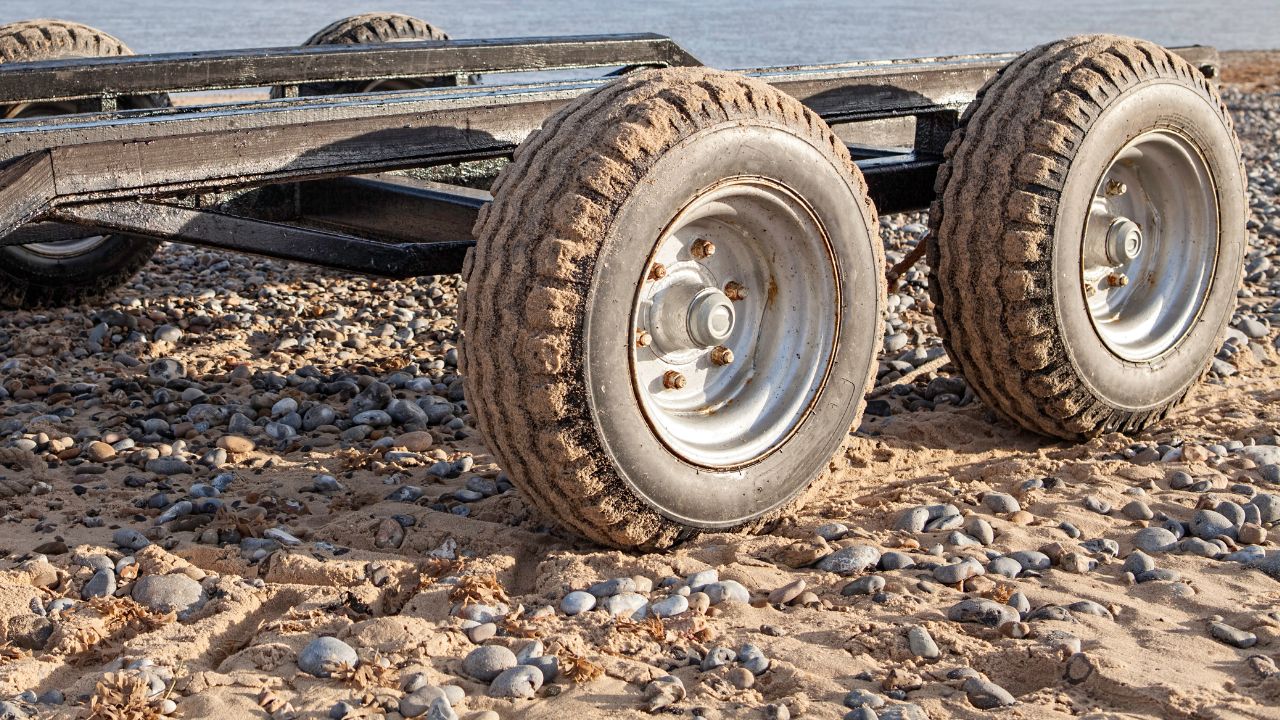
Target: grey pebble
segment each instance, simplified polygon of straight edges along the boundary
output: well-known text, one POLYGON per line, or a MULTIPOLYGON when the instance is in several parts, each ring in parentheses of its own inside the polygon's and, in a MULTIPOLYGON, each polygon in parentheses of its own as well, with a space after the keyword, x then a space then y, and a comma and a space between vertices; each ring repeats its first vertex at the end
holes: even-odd
POLYGON ((151 609, 163 612, 176 612, 181 613, 198 607, 203 602, 203 593, 200 583, 191 578, 181 574, 151 575, 142 577, 133 584, 131 595, 134 600, 151 609))
POLYGON ((886 580, 882 576, 876 575, 868 575, 853 581, 845 585, 841 590, 841 594, 846 596, 859 595, 873 595, 883 590, 886 585, 886 580))
POLYGON ((839 550, 821 559, 817 564, 818 569, 843 575, 849 575, 858 574, 876 565, 880 559, 881 554, 879 550, 873 547, 865 545, 854 545, 839 550))
POLYGON ((298 656, 297 664, 300 670, 316 677, 327 678, 342 665, 356 667, 359 662, 358 656, 353 648, 343 641, 333 637, 317 637, 307 644, 298 656))
POLYGON ((929 659, 935 659, 941 656, 941 652, 936 643, 926 628, 919 626, 912 626, 907 633, 908 646, 914 656, 929 659))
POLYGON ((462 666, 463 672, 468 676, 484 682, 491 682, 505 671, 515 667, 518 663, 515 654, 509 649, 500 645, 488 645, 473 649, 464 659, 462 666))
POLYGON ((993 682, 979 678, 969 678, 963 685, 963 689, 970 703, 976 708, 987 710, 1016 704, 1016 699, 1006 690, 993 682))
POLYGON ((529 666, 521 665, 504 670, 492 680, 489 690, 489 695, 493 697, 506 698, 522 698, 526 699, 534 697, 543 684, 543 674, 540 669, 529 666))

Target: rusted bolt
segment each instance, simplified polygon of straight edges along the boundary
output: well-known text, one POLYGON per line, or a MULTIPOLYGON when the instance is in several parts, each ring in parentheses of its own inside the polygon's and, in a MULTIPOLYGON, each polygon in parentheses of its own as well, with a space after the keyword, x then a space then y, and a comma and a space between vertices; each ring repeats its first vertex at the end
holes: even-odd
POLYGON ((638 330, 636 337, 636 345, 641 348, 649 346, 652 341, 651 334, 643 330, 638 330))
POLYGON ((704 259, 714 255, 716 249, 713 243, 704 239, 698 239, 692 245, 690 251, 691 255, 697 259, 704 259))
POLYGON ((717 346, 711 352, 710 358, 715 365, 722 366, 728 365, 732 363, 734 359, 734 355, 731 349, 724 346, 717 346))
POLYGON ((1127 186, 1122 182, 1115 180, 1109 180, 1104 191, 1108 197, 1116 197, 1125 194, 1127 191, 1127 186))
POLYGON ((667 272, 665 267, 663 264, 654 262, 650 269, 648 277, 651 280, 658 280, 664 278, 667 272))
POLYGON ((1107 282, 1108 286, 1113 288, 1118 287, 1122 287, 1128 284, 1129 281, 1126 275, 1118 273, 1110 273, 1107 278, 1107 282))
POLYGON ((683 374, 675 370, 671 370, 664 373, 663 380, 663 384, 666 389, 673 389, 677 390, 682 389, 687 385, 687 379, 683 374))
POLYGON ((725 285, 724 292, 727 297, 734 301, 739 301, 744 300, 747 296, 747 289, 741 284, 736 281, 730 281, 725 285))

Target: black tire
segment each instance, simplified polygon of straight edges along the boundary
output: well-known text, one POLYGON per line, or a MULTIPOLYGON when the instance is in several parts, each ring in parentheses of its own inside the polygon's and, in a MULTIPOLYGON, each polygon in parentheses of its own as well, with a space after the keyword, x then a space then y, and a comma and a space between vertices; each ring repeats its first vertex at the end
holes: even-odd
MULTIPOLYGON (((125 235, 108 235, 100 244, 75 255, 53 255, 22 246, 0 247, 0 306, 16 308, 71 304, 93 300, 126 283, 150 260, 161 242, 125 235)), ((76 23, 57 20, 30 20, 0 26, 0 63, 37 61, 82 57, 109 57, 133 54, 120 40, 104 32, 76 23)), ((53 115, 83 111, 75 104, 59 103, 51 106, 0 106, 0 118, 28 115, 53 115)), ((168 105, 167 95, 120 97, 121 109, 153 108, 168 105)))
POLYGON ((795 99, 751 78, 701 68, 640 71, 571 102, 521 145, 494 185, 494 201, 483 209, 476 225, 477 245, 463 272, 468 284, 461 306, 463 371, 470 408, 489 447, 518 486, 546 514, 591 540, 615 547, 657 549, 702 531, 755 530, 765 526, 822 475, 860 417, 874 371, 885 303, 882 250, 875 213, 861 175, 843 145, 820 118, 795 99), (629 376, 630 308, 660 232, 688 202, 724 178, 767 177, 803 197, 830 236, 840 301, 823 310, 840 320, 825 385, 786 442, 751 464, 729 471, 691 465, 666 447, 645 422, 629 376))
MULTIPOLYGON (((1101 35, 1076 37, 1035 48, 1012 62, 988 82, 965 114, 947 149, 931 210, 930 289, 940 330, 949 354, 984 403, 1015 424, 1048 436, 1077 440, 1112 431, 1134 432, 1164 418, 1200 379, 1220 344, 1233 310, 1242 271, 1246 207, 1240 147, 1219 94, 1198 70, 1166 49, 1144 41, 1101 35), (1213 186, 1199 194, 1207 208, 1216 203, 1217 247, 1195 271, 1212 273, 1196 305, 1172 303, 1187 317, 1166 348, 1149 358, 1118 351, 1089 313, 1094 289, 1082 280, 1085 224, 1098 188, 1128 145, 1155 132, 1180 138, 1200 154, 1213 186)), ((1171 270, 1156 260, 1155 271, 1136 274, 1141 283, 1171 270)))
MULTIPOLYGON (((448 40, 448 34, 423 20, 404 14, 375 12, 348 17, 326 26, 304 42, 302 46, 377 44, 400 41, 427 40, 448 40)), ((299 96, 321 96, 367 92, 374 89, 403 90, 454 85, 454 78, 430 78, 409 78, 380 82, 363 81, 339 83, 312 83, 299 86, 299 96)), ((283 88, 275 87, 270 95, 274 98, 284 98, 283 88)))

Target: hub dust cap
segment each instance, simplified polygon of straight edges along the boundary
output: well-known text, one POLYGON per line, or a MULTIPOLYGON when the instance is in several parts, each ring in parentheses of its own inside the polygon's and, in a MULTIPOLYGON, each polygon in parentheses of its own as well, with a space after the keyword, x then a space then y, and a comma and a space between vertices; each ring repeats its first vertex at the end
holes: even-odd
POLYGON ((701 193, 678 214, 659 238, 639 286, 631 316, 635 340, 631 356, 633 388, 652 430, 670 451, 690 464, 722 470, 751 463, 777 449, 798 427, 809 412, 828 375, 838 329, 839 292, 830 240, 814 212, 798 195, 775 181, 751 177, 726 180, 701 193))

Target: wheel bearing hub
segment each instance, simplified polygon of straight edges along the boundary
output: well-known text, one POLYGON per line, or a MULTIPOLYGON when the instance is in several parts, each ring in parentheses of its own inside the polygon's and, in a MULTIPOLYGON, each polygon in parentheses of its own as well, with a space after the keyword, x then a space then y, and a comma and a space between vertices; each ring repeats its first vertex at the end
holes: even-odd
POLYGON ((1136 258, 1142 250, 1143 240, 1143 235, 1139 226, 1130 219, 1122 217, 1113 221, 1108 229, 1106 245, 1106 254, 1110 262, 1116 265, 1124 264, 1136 258))

